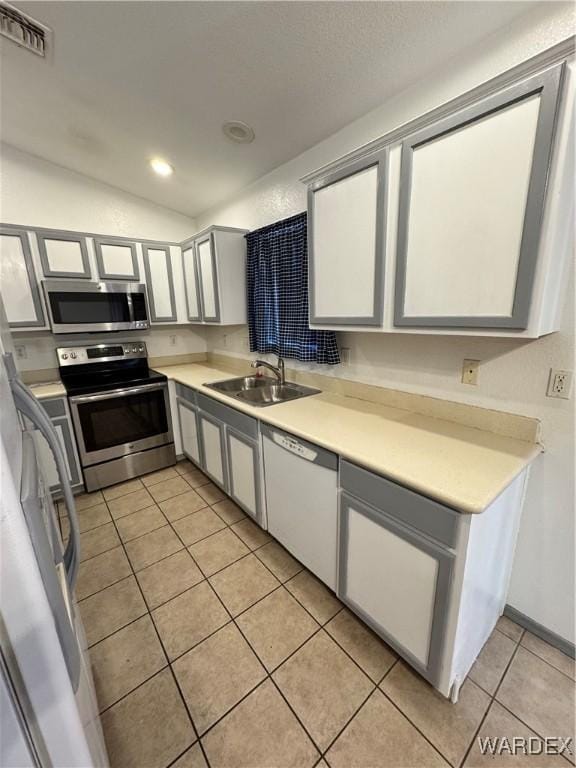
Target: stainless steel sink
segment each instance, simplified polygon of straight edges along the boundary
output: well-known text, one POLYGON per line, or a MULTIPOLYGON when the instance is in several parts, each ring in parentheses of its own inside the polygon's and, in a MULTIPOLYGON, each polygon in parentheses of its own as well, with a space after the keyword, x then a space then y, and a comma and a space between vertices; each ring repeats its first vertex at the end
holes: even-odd
POLYGON ((235 394, 239 392, 251 390, 264 387, 275 383, 273 379, 266 377, 247 376, 225 380, 205 385, 219 392, 235 394))
POLYGON ((204 385, 210 388, 254 406, 262 407, 280 403, 312 395, 318 394, 320 390, 289 382, 282 385, 269 377, 261 377, 249 376, 216 382, 204 385))

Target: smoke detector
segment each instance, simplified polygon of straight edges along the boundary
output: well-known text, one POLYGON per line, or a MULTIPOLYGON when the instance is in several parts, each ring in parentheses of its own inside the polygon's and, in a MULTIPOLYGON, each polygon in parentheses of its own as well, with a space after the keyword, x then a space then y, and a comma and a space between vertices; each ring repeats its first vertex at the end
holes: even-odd
POLYGON ((47 27, 4 1, 0 0, 0 35, 10 40, 19 46, 45 59, 51 42, 51 32, 47 27))
POLYGON ((227 138, 237 143, 250 143, 254 140, 255 136, 253 129, 247 124, 241 121, 229 121, 223 124, 222 129, 227 138))

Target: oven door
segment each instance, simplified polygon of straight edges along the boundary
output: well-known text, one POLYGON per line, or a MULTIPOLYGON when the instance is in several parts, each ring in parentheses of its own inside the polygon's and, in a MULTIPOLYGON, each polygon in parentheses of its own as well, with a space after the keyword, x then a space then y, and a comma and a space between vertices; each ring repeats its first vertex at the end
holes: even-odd
POLYGON ((42 283, 44 289, 51 328, 54 333, 101 332, 143 329, 148 327, 148 315, 145 286, 141 284, 115 283, 104 282, 94 283, 90 282, 49 280, 42 283))
POLYGON ((173 436, 167 382, 162 382, 114 390, 95 394, 74 396, 69 399, 81 461, 84 467, 110 460, 173 442, 173 436))

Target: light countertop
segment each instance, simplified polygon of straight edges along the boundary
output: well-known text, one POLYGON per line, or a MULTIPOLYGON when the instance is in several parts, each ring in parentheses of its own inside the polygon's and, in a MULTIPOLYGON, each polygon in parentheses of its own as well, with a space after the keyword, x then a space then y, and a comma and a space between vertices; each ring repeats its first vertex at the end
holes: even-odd
POLYGON ((412 489, 465 513, 481 513, 542 450, 540 445, 500 435, 452 422, 355 398, 327 392, 263 408, 256 407, 207 388, 204 384, 235 377, 239 374, 200 364, 187 364, 154 368, 170 379, 198 390, 215 399, 271 425, 276 426, 335 452, 341 456, 412 489))
POLYGON ((32 384, 28 385, 35 396, 39 400, 56 397, 66 397, 67 393, 65 387, 60 380, 52 382, 32 384))

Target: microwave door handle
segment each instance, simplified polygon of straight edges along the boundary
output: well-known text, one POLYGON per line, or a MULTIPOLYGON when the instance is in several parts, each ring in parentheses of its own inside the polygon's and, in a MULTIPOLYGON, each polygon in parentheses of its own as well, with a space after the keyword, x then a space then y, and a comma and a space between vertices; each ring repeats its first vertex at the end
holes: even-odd
POLYGON ((129 321, 132 325, 134 322, 134 309, 133 305, 132 294, 129 292, 125 293, 127 304, 129 316, 129 321))
POLYGON ((63 560, 70 589, 74 591, 78 573, 80 549, 80 538, 78 520, 71 485, 67 475, 67 469, 62 447, 54 428, 47 414, 29 389, 17 378, 11 378, 10 383, 16 408, 29 419, 45 438, 53 454, 67 510, 70 527, 69 539, 64 553, 63 560))

